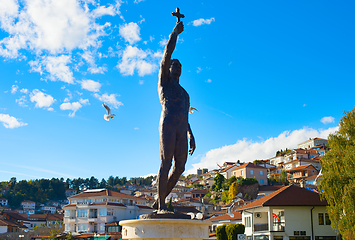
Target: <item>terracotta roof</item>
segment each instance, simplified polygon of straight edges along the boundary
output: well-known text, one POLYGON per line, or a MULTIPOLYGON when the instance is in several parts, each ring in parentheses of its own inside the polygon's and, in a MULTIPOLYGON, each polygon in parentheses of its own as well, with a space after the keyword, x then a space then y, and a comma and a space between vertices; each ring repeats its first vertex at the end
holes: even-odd
POLYGON ((6 220, 0 219, 0 226, 14 226, 18 227, 18 225, 10 221, 6 220))
POLYGON ((259 166, 254 164, 250 162, 246 163, 240 166, 233 170, 235 170, 243 168, 259 168, 266 169, 265 167, 259 166))
POLYGON ((208 221, 212 221, 229 220, 233 220, 242 219, 242 215, 239 211, 235 211, 233 212, 234 216, 232 218, 229 214, 225 214, 218 216, 207 219, 205 220, 208 221))
POLYGON ((12 212, 6 211, 8 212, 4 212, 4 215, 6 215, 11 219, 19 220, 23 221, 28 219, 27 218, 17 213, 13 212, 12 212))
POLYGON ((306 165, 302 165, 285 171, 290 172, 292 172, 301 170, 306 169, 310 167, 311 167, 315 170, 316 170, 314 166, 312 164, 308 164, 306 165))
POLYGON ((220 171, 221 172, 225 172, 230 169, 237 166, 238 165, 233 165, 229 166, 220 171))
POLYGON ((327 206, 327 201, 321 201, 318 193, 293 185, 289 185, 280 189, 265 196, 250 203, 239 208, 238 210, 242 210, 252 208, 263 206, 327 206))
POLYGON ((71 199, 84 198, 93 197, 104 196, 108 196, 125 198, 136 199, 140 199, 138 198, 133 196, 110 190, 106 189, 98 189, 97 191, 91 190, 85 191, 69 198, 71 201, 71 199))
POLYGON ((35 219, 41 221, 62 221, 63 219, 63 215, 61 214, 32 214, 28 216, 28 219, 31 220, 35 219))

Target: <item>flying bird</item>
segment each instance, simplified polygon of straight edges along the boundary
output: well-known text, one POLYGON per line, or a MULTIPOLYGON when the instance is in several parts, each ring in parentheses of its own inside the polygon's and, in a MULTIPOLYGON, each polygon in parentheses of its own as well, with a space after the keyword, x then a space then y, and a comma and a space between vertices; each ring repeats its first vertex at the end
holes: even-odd
POLYGON ((112 120, 115 116, 115 114, 111 114, 111 110, 104 102, 103 105, 105 108, 107 112, 108 113, 104 115, 104 119, 107 121, 109 121, 110 117, 112 120))
POLYGON ((192 107, 191 108, 190 106, 189 111, 190 114, 194 112, 194 110, 198 111, 196 108, 192 107))

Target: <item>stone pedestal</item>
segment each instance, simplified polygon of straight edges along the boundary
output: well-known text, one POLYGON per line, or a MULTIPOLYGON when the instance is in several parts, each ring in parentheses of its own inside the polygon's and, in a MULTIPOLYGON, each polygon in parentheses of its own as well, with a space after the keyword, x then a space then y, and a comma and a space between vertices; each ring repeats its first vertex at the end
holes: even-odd
POLYGON ((151 239, 168 240, 185 240, 183 239, 192 240, 197 240, 208 239, 209 235, 209 227, 212 223, 210 222, 199 220, 177 219, 140 219, 138 220, 130 220, 120 221, 119 223, 122 227, 122 238, 131 240, 132 239, 136 239, 147 240, 151 239))

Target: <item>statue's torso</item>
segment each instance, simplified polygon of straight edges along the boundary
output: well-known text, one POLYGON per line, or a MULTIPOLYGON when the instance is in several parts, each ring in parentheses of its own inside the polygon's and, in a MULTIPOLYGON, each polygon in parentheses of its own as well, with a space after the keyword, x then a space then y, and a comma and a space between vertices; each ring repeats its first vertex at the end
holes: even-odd
POLYGON ((171 121, 182 124, 184 123, 188 123, 188 113, 190 105, 189 100, 189 96, 185 89, 180 86, 175 80, 170 79, 159 86, 158 85, 158 90, 160 102, 162 106, 161 121, 171 121))

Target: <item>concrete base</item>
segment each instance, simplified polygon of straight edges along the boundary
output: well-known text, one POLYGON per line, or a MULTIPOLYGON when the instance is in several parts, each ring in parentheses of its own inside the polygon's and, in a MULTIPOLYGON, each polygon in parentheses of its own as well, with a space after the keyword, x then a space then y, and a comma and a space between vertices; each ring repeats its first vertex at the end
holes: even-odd
POLYGON ((122 227, 122 238, 132 240, 130 239, 150 240, 148 239, 171 240, 182 240, 186 239, 191 240, 197 240, 208 239, 209 235, 209 226, 211 226, 211 222, 199 220, 175 219, 141 219, 137 220, 130 220, 120 221, 119 223, 122 227))

